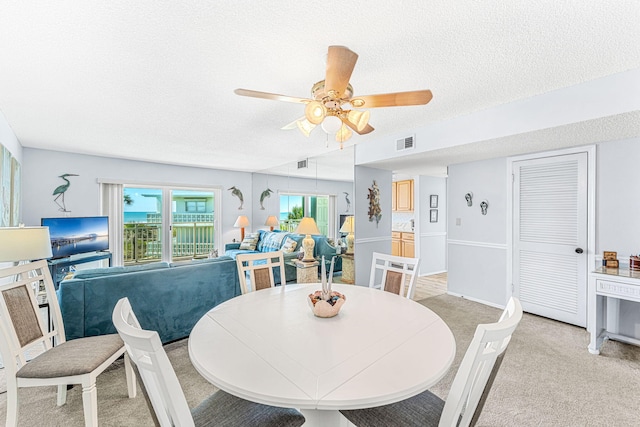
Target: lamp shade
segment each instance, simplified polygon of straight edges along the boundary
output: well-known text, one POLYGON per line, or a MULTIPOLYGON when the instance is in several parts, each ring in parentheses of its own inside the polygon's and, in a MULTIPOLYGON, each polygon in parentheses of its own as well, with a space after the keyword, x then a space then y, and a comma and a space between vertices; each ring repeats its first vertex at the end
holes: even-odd
POLYGON ((311 123, 315 125, 320 124, 324 120, 326 113, 326 109, 324 105, 320 102, 314 100, 308 103, 305 108, 305 116, 307 120, 311 123))
POLYGON ((52 250, 50 236, 48 227, 11 227, 9 228, 0 228, 0 262, 14 262, 43 259, 52 257, 52 250))
POLYGON ((316 126, 310 122, 306 118, 304 119, 295 121, 298 128, 305 136, 309 137, 309 136, 311 132, 316 126))
POLYGON ((348 118, 350 122, 354 124, 359 132, 365 128, 368 123, 370 116, 370 111, 363 111, 365 112, 355 110, 351 110, 348 114, 348 118))
POLYGON ((314 219, 310 217, 303 217, 295 231, 295 233, 309 235, 320 235, 321 233, 318 228, 314 219))
POLYGON ((353 233, 354 231, 354 216, 347 216, 340 230, 341 233, 353 233))
POLYGON ((348 140, 352 135, 352 131, 347 126, 343 124, 336 134, 336 141, 339 142, 344 142, 348 140))
POLYGON ((322 129, 328 134, 335 134, 341 127, 343 123, 337 116, 331 115, 325 118, 321 125, 322 129))
POLYGON ((264 225, 271 227, 275 227, 279 225, 279 222, 276 216, 272 215, 270 216, 268 216, 266 220, 264 225))
POLYGON ((249 221, 247 216, 241 215, 240 217, 239 215, 234 225, 234 227, 239 228, 244 228, 250 226, 249 221))

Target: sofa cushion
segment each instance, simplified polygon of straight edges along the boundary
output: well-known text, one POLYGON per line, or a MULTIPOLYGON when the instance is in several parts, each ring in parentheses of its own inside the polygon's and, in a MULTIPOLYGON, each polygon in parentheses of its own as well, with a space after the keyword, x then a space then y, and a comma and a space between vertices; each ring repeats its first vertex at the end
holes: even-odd
POLYGON ((165 268, 169 268, 169 263, 165 262, 156 262, 153 263, 129 266, 110 267, 79 270, 74 274, 73 278, 78 279, 84 279, 105 276, 116 274, 121 274, 140 271, 146 271, 165 268))
POLYGON ((268 231, 263 233, 257 248, 258 251, 263 252, 271 252, 280 250, 284 240, 290 234, 285 232, 274 232, 268 231))
POLYGON ((290 253, 294 251, 297 246, 297 242, 289 237, 287 237, 284 243, 281 248, 282 252, 286 253, 290 253))
POLYGON ((255 250, 258 242, 259 234, 260 233, 251 233, 246 236, 245 237, 240 245, 240 249, 243 250, 255 250))

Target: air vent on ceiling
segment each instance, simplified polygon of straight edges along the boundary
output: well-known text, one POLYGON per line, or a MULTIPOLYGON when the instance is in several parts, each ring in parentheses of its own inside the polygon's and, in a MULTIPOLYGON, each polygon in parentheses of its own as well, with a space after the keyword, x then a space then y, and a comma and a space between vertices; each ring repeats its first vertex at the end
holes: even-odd
POLYGON ((297 162, 297 169, 307 168, 308 166, 308 159, 306 159, 297 162))
POLYGON ((414 136, 409 136, 407 137, 396 140, 396 151, 400 151, 414 148, 414 136))

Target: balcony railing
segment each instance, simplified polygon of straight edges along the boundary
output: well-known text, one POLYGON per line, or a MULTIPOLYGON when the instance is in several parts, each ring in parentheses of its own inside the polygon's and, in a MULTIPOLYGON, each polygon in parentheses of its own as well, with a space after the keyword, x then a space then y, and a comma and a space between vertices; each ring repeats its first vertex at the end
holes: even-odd
MULTIPOLYGON (((162 259, 161 223, 135 223, 124 225, 124 261, 125 265, 158 261, 162 259)), ((214 237, 215 233, 214 226, 210 223, 190 222, 192 223, 174 223, 172 227, 172 259, 188 258, 206 255, 213 250, 215 246, 214 237)))
POLYGON ((288 219, 286 220, 280 220, 280 230, 290 232, 295 232, 295 231, 299 224, 301 220, 302 219, 288 219))

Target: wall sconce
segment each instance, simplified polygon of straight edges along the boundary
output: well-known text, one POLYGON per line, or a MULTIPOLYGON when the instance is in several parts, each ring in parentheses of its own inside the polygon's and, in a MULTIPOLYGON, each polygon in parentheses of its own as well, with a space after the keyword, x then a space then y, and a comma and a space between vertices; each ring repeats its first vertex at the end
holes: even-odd
POLYGON ((467 203, 467 206, 470 207, 472 206, 472 202, 473 194, 472 192, 469 192, 465 194, 465 199, 467 203))
POLYGON ((487 213, 488 206, 488 202, 485 200, 483 200, 480 204, 481 211, 482 215, 486 215, 487 213))

